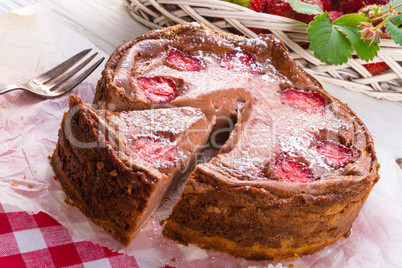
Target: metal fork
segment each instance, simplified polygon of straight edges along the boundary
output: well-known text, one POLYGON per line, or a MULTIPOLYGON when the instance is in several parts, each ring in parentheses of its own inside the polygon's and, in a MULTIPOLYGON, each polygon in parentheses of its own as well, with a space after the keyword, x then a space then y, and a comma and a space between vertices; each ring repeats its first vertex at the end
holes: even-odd
POLYGON ((50 70, 22 84, 12 84, 5 87, 7 88, 0 89, 0 95, 10 91, 19 89, 26 90, 46 98, 53 98, 59 96, 68 92, 80 83, 99 66, 104 59, 103 57, 90 66, 84 69, 86 65, 94 59, 98 53, 95 53, 85 60, 78 64, 92 49, 87 49, 82 51, 50 70))

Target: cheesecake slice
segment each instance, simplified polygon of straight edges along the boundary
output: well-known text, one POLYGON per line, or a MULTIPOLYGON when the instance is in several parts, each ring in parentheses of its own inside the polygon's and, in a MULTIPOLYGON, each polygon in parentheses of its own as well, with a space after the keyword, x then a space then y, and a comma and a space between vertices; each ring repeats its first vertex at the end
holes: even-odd
POLYGON ((128 245, 142 226, 158 207, 164 199, 177 185, 187 171, 192 169, 198 153, 200 153, 210 134, 210 125, 207 121, 205 115, 197 108, 186 107, 166 109, 153 109, 140 111, 120 112, 112 112, 108 110, 96 110, 86 104, 77 96, 71 95, 69 101, 70 108, 63 118, 59 132, 59 139, 51 161, 57 179, 61 184, 69 199, 90 219, 123 244, 128 245))

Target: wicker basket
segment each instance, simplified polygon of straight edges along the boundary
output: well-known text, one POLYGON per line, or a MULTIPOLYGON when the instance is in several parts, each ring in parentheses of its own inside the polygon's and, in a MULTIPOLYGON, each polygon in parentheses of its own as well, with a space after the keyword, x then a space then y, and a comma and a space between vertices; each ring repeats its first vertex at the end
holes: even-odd
POLYGON ((402 48, 391 40, 382 40, 380 44, 381 47, 378 56, 374 58, 372 62, 385 62, 390 66, 391 70, 374 76, 362 65, 368 63, 358 58, 351 59, 345 64, 336 66, 323 63, 308 49, 304 49, 301 45, 307 44, 306 24, 291 19, 269 14, 255 12, 247 8, 227 2, 216 0, 126 0, 131 14, 139 22, 153 29, 173 25, 177 23, 193 21, 201 22, 212 28, 243 34, 252 38, 258 35, 249 28, 265 30, 278 38, 287 45, 293 58, 308 72, 316 77, 319 81, 340 85, 350 90, 360 92, 376 98, 397 101, 402 101, 402 48))

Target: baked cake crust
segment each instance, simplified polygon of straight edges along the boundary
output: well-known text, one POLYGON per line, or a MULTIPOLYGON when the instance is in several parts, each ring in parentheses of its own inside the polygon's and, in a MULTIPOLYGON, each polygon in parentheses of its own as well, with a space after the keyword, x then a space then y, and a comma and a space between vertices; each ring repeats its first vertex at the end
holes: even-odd
POLYGON ((191 243, 205 249, 210 249, 253 260, 291 259, 318 251, 348 234, 353 223, 372 188, 379 178, 378 171, 379 167, 370 133, 364 124, 349 107, 325 92, 319 82, 299 67, 291 58, 284 44, 270 35, 260 35, 256 40, 212 30, 197 23, 187 23, 154 31, 126 42, 117 48, 108 61, 97 86, 94 104, 119 111, 148 109, 152 107, 175 106, 190 106, 199 108, 210 122, 217 118, 214 130, 227 129, 232 123, 230 136, 216 157, 207 163, 197 165, 165 225, 163 232, 165 236, 185 245, 191 243), (154 101, 141 84, 141 79, 155 79, 175 84, 174 94, 162 101, 154 101), (195 64, 197 70, 183 70, 168 59, 178 53, 195 64), (285 174, 290 170, 304 180, 298 180, 285 174))

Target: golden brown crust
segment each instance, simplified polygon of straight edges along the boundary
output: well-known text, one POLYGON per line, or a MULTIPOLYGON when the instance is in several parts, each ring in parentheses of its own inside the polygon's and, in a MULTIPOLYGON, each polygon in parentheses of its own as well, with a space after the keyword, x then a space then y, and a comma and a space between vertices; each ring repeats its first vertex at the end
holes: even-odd
POLYGON ((221 176, 212 171, 202 168, 197 168, 190 178, 184 189, 182 194, 171 215, 166 221, 164 235, 182 244, 192 243, 206 249, 225 252, 235 256, 253 260, 292 259, 302 255, 313 253, 333 243, 348 233, 352 225, 374 184, 373 178, 365 178, 359 183, 353 184, 353 189, 349 189, 345 184, 345 192, 329 192, 324 195, 314 196, 304 193, 294 194, 288 197, 278 197, 265 188, 257 188, 253 186, 240 186, 226 183, 213 175, 221 176))

